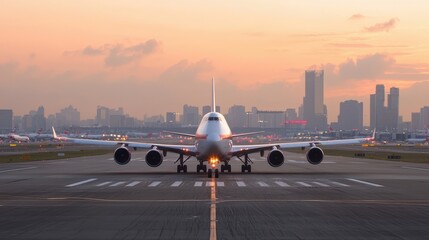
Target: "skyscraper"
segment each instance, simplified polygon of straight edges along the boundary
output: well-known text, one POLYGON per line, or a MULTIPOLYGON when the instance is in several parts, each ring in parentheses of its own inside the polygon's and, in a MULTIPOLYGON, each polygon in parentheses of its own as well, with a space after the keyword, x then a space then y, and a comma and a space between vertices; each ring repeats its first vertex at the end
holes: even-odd
POLYGON ((363 103, 355 100, 346 100, 348 101, 341 102, 340 105, 340 112, 338 117, 338 121, 339 129, 342 130, 350 130, 355 129, 359 130, 363 129, 363 103))
POLYGON ((396 131, 398 127, 399 109, 399 89, 394 87, 391 88, 388 97, 388 104, 386 108, 385 103, 385 86, 380 84, 376 86, 376 93, 370 95, 370 124, 371 128, 376 128, 382 130, 396 131))
POLYGON ((183 125, 190 126, 194 126, 198 125, 199 121, 199 114, 198 107, 194 106, 184 105, 183 108, 183 125))
POLYGON ((318 71, 313 70, 305 71, 305 95, 303 101, 303 116, 304 120, 307 120, 307 129, 314 129, 323 130, 327 129, 327 112, 326 107, 324 104, 324 70, 318 71))
POLYGON ((13 125, 13 111, 9 109, 4 109, 0 110, 0 133, 8 133, 12 131, 13 125))
POLYGON ((388 122, 388 129, 395 131, 398 129, 399 109, 399 88, 393 87, 391 89, 390 87, 390 92, 388 95, 388 114, 389 119, 388 122))

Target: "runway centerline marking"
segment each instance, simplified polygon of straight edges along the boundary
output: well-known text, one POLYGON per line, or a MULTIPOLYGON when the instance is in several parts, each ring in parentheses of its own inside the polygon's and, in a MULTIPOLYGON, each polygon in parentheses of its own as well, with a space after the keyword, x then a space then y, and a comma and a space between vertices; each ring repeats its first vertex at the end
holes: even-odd
POLYGON ((213 181, 207 181, 205 186, 208 187, 213 187, 215 184, 215 182, 213 181))
POLYGON ((401 168, 407 169, 420 170, 425 171, 429 171, 429 169, 425 168, 421 168, 413 167, 402 166, 401 168))
POLYGON ((196 183, 195 181, 194 187, 200 187, 204 184, 203 183, 202 181, 197 181, 196 183))
POLYGON ((126 185, 126 187, 132 187, 137 185, 141 183, 141 181, 136 181, 132 182, 126 185))
POLYGON ((149 187, 155 187, 159 185, 160 183, 161 185, 161 181, 156 181, 152 182, 152 183, 147 186, 149 187))
POLYGON ((209 239, 211 240, 215 240, 217 239, 216 224, 216 187, 215 180, 213 177, 211 180, 211 194, 210 217, 210 235, 209 239))
POLYGON ((91 178, 93 179, 89 179, 82 181, 67 185, 65 186, 68 187, 73 187, 84 184, 95 181, 98 179, 96 178, 91 178))
POLYGON ((25 167, 23 168, 19 168, 7 170, 4 170, 0 171, 0 173, 12 172, 16 171, 25 170, 34 169, 38 167, 25 167))
POLYGON ((349 178, 347 178, 347 180, 356 182, 372 186, 377 187, 385 187, 382 185, 373 183, 360 180, 349 178))
POLYGON ((184 182, 182 181, 175 181, 172 185, 171 183, 171 187, 178 187, 184 182))

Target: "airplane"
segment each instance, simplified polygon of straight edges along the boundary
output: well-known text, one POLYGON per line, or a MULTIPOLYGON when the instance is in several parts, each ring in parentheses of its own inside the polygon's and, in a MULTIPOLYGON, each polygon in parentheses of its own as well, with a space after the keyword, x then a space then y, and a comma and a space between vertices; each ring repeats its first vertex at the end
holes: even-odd
POLYGON ((12 141, 21 142, 29 142, 30 140, 31 139, 27 136, 22 136, 14 133, 11 133, 7 134, 2 134, 1 133, 0 138, 4 139, 8 139, 12 141))
POLYGON ((146 163, 151 167, 157 167, 161 165, 168 152, 177 153, 179 156, 175 163, 178 163, 177 168, 177 172, 187 172, 187 165, 185 164, 190 158, 194 157, 199 163, 196 168, 197 172, 203 171, 207 173, 209 178, 215 177, 219 178, 219 164, 221 172, 231 172, 230 160, 235 157, 242 162, 241 173, 249 172, 250 174, 252 161, 248 154, 259 153, 262 157, 265 151, 268 151, 267 162, 271 167, 280 167, 284 162, 285 158, 281 149, 294 148, 309 148, 306 154, 306 158, 310 164, 316 165, 322 163, 324 156, 324 152, 319 146, 329 145, 352 144, 356 144, 373 140, 375 136, 375 129, 371 138, 364 138, 337 140, 315 141, 261 144, 251 145, 233 145, 232 139, 239 136, 253 135, 256 132, 236 134, 232 133, 224 116, 220 113, 216 112, 215 95, 215 82, 212 78, 212 111, 204 115, 197 129, 195 134, 187 134, 174 132, 174 134, 195 138, 195 144, 191 145, 175 145, 126 141, 111 141, 71 138, 58 136, 52 127, 54 138, 60 141, 68 141, 79 144, 90 144, 108 146, 119 146, 114 152, 114 159, 117 164, 122 165, 128 164, 131 159, 131 153, 129 149, 149 149, 145 157, 146 163))
POLYGON ((405 140, 406 143, 415 144, 423 144, 427 142, 429 142, 429 137, 425 137, 427 138, 409 138, 405 140))

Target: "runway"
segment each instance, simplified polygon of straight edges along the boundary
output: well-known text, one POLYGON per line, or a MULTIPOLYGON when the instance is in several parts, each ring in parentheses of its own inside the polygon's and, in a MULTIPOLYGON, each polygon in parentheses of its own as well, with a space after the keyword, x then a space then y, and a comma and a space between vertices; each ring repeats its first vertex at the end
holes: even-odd
POLYGON ((174 162, 177 156, 170 153, 159 168, 150 168, 144 161, 144 151, 133 152, 133 161, 124 166, 116 165, 111 155, 62 160, 0 165, 0 235, 2 239, 364 239, 426 239, 429 234, 429 164, 418 164, 326 156, 322 165, 314 166, 307 163, 303 154, 286 153, 285 165, 272 169, 260 155, 252 155, 254 162, 251 173, 240 173, 240 161, 232 160, 232 173, 221 173, 219 179, 208 179, 205 173, 195 173, 196 163, 192 158, 188 163, 188 173, 177 174, 174 162))

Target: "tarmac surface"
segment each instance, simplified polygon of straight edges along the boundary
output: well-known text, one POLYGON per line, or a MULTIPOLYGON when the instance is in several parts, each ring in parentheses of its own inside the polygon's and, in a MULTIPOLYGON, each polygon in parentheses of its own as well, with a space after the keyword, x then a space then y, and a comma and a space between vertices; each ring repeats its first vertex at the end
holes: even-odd
POLYGON ((418 164, 326 156, 322 164, 314 166, 306 162, 304 154, 285 153, 286 159, 285 164, 278 168, 269 167, 265 159, 253 154, 252 173, 240 173, 241 162, 232 159, 232 173, 221 173, 219 178, 208 179, 205 173, 196 173, 196 160, 191 158, 188 163, 188 173, 176 174, 176 154, 169 154, 159 168, 150 168, 144 161, 145 151, 132 152, 134 160, 124 166, 116 165, 111 155, 60 160, 0 165, 0 239, 429 239, 429 164, 418 164))

